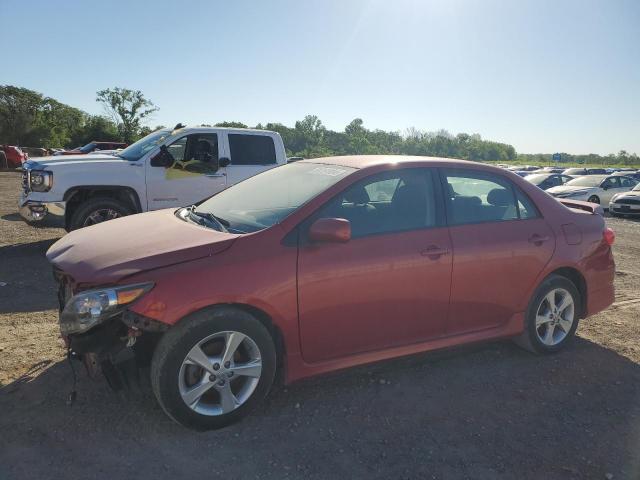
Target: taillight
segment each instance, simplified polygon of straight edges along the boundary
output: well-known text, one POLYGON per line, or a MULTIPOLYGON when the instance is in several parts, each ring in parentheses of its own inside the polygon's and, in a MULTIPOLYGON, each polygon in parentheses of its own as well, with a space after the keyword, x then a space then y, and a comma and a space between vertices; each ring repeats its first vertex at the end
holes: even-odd
POLYGON ((612 229, 608 227, 604 229, 603 234, 603 239, 606 244, 610 246, 614 245, 615 237, 615 233, 612 229))

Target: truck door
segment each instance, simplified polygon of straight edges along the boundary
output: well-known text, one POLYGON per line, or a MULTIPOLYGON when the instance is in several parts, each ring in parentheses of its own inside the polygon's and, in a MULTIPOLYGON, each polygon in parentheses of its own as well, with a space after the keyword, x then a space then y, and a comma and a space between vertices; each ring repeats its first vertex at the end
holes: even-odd
POLYGON ((261 172, 265 171, 278 165, 274 136, 257 132, 249 132, 235 131, 231 130, 222 134, 225 136, 230 165, 226 168, 227 180, 227 187, 261 172))
POLYGON ((226 188, 226 176, 223 168, 217 168, 219 159, 222 155, 219 145, 219 136, 215 133, 193 133, 179 138, 167 147, 174 160, 172 165, 168 167, 157 167, 147 164, 147 203, 149 211, 165 208, 190 205, 206 198, 226 188))

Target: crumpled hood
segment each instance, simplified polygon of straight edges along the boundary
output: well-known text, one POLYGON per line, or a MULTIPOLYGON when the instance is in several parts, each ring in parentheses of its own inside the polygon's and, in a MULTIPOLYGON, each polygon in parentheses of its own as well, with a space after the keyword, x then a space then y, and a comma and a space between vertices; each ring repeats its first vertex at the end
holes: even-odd
POLYGON ((127 161, 117 156, 106 154, 85 154, 81 155, 66 155, 37 157, 31 158, 27 161, 33 169, 45 169, 49 167, 55 167, 59 165, 71 164, 75 164, 79 162, 92 162, 96 163, 103 162, 125 162, 127 161))
POLYGON ((238 235, 221 232, 188 223, 176 217, 174 213, 175 209, 168 209, 128 216, 71 232, 50 247, 46 254, 48 260, 65 273, 71 275, 76 283, 99 284, 115 283, 124 277, 140 272, 209 256, 219 253, 229 248, 238 235))

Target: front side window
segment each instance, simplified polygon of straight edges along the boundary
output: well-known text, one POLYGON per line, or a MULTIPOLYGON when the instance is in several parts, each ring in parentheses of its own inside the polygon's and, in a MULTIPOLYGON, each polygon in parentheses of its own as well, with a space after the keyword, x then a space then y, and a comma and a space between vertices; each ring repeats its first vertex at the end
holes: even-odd
POLYGON ((457 225, 474 223, 495 222, 531 218, 538 216, 536 208, 528 197, 518 190, 512 183, 505 179, 494 175, 466 170, 456 170, 444 169, 444 173, 446 190, 447 210, 450 225, 457 225))
POLYGON ((433 171, 429 169, 415 168, 373 175, 350 186, 325 205, 314 217, 319 218, 343 218, 349 220, 353 239, 370 235, 411 230, 437 226, 433 171))
POLYGON ((206 133, 202 134, 198 133, 182 137, 171 144, 166 148, 174 160, 173 165, 167 169, 166 175, 168 179, 172 178, 213 173, 218 169, 218 139, 216 134, 206 133))
POLYGON ((272 137, 264 135, 238 134, 232 134, 228 134, 231 160, 231 165, 268 165, 276 163, 276 155, 274 142, 272 137))
POLYGON ((604 189, 618 188, 620 187, 619 178, 615 177, 610 177, 606 179, 601 183, 600 187, 604 189))

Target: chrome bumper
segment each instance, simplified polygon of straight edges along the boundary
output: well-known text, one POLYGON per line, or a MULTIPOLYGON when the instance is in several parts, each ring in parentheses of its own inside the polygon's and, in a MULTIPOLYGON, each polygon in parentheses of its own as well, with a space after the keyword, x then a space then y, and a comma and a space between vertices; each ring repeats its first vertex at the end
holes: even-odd
POLYGON ((19 206, 19 213, 27 222, 41 222, 45 223, 49 226, 60 227, 65 228, 65 210, 66 202, 43 202, 26 200, 21 200, 19 206))

